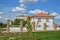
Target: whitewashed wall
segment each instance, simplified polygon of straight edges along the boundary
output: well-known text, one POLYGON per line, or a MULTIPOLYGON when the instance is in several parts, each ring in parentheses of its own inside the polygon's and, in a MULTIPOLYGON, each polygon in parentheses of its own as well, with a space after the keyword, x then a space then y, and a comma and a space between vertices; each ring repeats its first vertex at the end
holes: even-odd
MULTIPOLYGON (((10 27, 10 32, 20 32, 20 27, 10 27)), ((27 28, 25 27, 23 27, 23 31, 26 32, 27 30, 27 28)))
POLYGON ((43 30, 44 24, 45 23, 50 26, 46 28, 49 29, 50 28, 51 29, 52 28, 53 30, 53 18, 49 18, 49 22, 46 22, 46 18, 41 18, 41 23, 40 21, 38 25, 41 25, 41 27, 39 27, 37 26, 37 22, 39 17, 36 17, 32 18, 31 22, 34 21, 35 23, 35 29, 37 30, 41 29, 39 30, 43 30))
POLYGON ((17 19, 22 19, 26 20, 28 18, 26 17, 17 17, 17 19))

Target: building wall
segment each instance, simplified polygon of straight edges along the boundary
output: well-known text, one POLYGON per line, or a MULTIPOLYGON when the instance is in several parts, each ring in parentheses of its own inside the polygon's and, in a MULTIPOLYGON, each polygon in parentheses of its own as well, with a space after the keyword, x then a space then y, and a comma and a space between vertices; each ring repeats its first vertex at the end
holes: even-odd
POLYGON ((22 19, 26 20, 28 18, 26 17, 17 17, 17 19, 22 19))
MULTIPOLYGON (((54 29, 53 26, 53 20, 54 22, 53 18, 48 17, 37 17, 33 17, 31 20, 31 22, 35 22, 35 29, 38 30, 43 30, 44 26, 44 22, 45 23, 49 26, 47 26, 47 31, 50 27, 50 29, 54 29), (39 18, 40 20, 38 23, 37 25, 37 22, 39 18), (48 18, 49 21, 47 22, 46 23, 47 18, 48 18), (40 28, 39 26, 40 24, 40 28), (41 18, 42 19, 40 19, 40 18, 41 18)), ((27 17, 18 17, 18 19, 22 19, 26 20, 27 17)))
POLYGON ((46 17, 44 18, 38 17, 34 17, 34 19, 33 17, 31 21, 34 21, 35 23, 35 28, 38 30, 40 27, 42 31, 43 27, 44 27, 44 23, 46 23, 48 25, 47 28, 53 28, 53 18, 49 18, 48 20, 50 21, 46 22, 46 17), (41 18, 39 22, 38 21, 38 25, 37 22, 39 18, 41 18), (38 26, 39 24, 40 26, 41 27, 38 26))

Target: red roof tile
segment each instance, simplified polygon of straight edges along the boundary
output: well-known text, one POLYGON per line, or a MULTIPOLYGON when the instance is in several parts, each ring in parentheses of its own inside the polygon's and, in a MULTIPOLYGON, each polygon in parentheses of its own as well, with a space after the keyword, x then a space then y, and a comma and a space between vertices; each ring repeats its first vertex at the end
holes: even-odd
POLYGON ((16 17, 27 17, 24 15, 19 15, 16 17))
POLYGON ((53 17, 53 16, 42 12, 37 14, 34 16, 43 17, 53 17))

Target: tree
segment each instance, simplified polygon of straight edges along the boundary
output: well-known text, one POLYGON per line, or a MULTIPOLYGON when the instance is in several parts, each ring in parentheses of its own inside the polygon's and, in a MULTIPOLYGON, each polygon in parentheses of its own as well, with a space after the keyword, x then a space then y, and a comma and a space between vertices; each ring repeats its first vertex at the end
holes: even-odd
POLYGON ((35 36, 32 35, 32 26, 30 22, 31 20, 31 19, 28 15, 27 20, 27 26, 28 36, 27 37, 31 40, 36 40, 35 36))
POLYGON ((16 20, 12 21, 12 25, 20 25, 20 22, 23 21, 23 25, 25 28, 26 23, 27 22, 23 20, 25 19, 14 19, 16 20))
POLYGON ((30 19, 31 20, 29 16, 27 18, 27 29, 28 33, 31 33, 32 31, 32 27, 30 23, 30 19))
POLYGON ((22 19, 14 19, 16 20, 12 21, 12 25, 19 25, 19 24, 22 19))
POLYGON ((0 27, 3 28, 5 28, 7 25, 8 24, 0 23, 0 27))

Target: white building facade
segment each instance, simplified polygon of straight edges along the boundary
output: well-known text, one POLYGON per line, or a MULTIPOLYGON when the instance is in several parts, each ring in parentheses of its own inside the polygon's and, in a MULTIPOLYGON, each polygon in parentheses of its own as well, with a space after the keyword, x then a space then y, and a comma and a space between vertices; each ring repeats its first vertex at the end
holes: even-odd
POLYGON ((26 20, 27 18, 27 16, 23 15, 19 15, 18 14, 17 19, 22 19, 26 20))
POLYGON ((48 14, 44 13, 40 13, 34 16, 33 17, 31 20, 31 21, 35 22, 35 30, 43 30, 44 26, 44 22, 46 25, 46 30, 53 30, 54 29, 53 26, 54 21, 54 17, 48 14))
MULTIPOLYGON (((53 24, 54 22, 54 17, 51 15, 41 12, 42 13, 38 13, 35 15, 30 17, 33 17, 31 18, 31 22, 35 22, 35 30, 41 31, 39 30, 44 30, 44 24, 46 24, 46 30, 54 30, 53 24)), ((21 18, 25 20, 26 20, 27 16, 17 16, 18 20, 20 18, 21 20, 21 18)))

